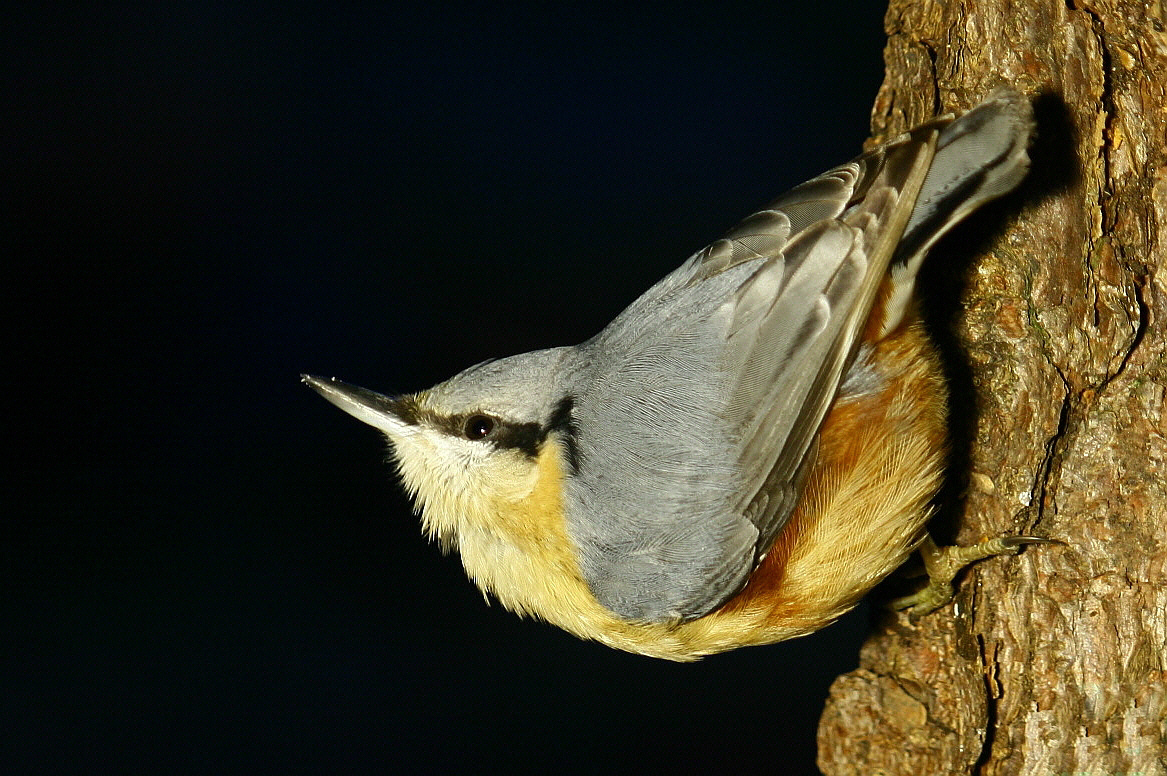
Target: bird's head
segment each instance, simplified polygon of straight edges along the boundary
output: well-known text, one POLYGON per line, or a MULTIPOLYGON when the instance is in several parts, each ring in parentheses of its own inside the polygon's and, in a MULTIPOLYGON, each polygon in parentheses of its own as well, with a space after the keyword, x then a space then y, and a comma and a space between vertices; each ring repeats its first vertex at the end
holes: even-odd
POLYGON ((571 468, 575 454, 569 385, 571 348, 557 348, 481 363, 430 389, 413 394, 387 396, 337 380, 303 375, 303 380, 334 405, 383 432, 390 442, 392 455, 404 485, 422 518, 424 530, 447 550, 457 548, 460 537, 470 531, 496 532, 509 507, 530 495, 540 480, 540 456, 553 451, 562 463, 561 471, 571 468))

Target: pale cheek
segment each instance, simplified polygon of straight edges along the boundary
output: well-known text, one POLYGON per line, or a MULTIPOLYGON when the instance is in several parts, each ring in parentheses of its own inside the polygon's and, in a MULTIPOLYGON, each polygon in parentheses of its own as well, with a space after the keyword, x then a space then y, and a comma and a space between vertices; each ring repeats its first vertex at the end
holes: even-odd
POLYGON ((500 502, 518 502, 530 496, 538 483, 538 471, 534 463, 517 453, 481 450, 464 444, 436 443, 430 440, 419 440, 416 444, 398 456, 400 473, 406 487, 415 498, 431 523, 455 530, 464 529, 465 523, 475 524, 482 513, 493 513, 500 502))
POLYGON ((530 496, 538 482, 538 470, 534 463, 523 457, 516 455, 509 455, 501 460, 492 461, 492 465, 484 467, 482 481, 492 483, 493 497, 509 501, 520 501, 530 496))

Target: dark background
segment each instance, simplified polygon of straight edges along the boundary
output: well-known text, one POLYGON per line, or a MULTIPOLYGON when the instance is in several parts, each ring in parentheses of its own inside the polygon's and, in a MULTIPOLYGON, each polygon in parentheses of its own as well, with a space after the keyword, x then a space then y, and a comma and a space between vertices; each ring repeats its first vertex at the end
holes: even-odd
POLYGON ((859 152, 882 73, 882 8, 875 4, 721 3, 701 12, 597 6, 532 16, 478 5, 403 12, 296 4, 179 3, 78 13, 29 5, 8 13, 3 34, 3 314, 9 381, 3 556, 0 768, 4 771, 347 772, 524 769, 558 772, 811 772, 817 722, 831 677, 856 666, 866 610, 813 637, 679 665, 618 653, 486 605, 453 559, 426 543, 391 475, 381 438, 298 383, 301 370, 336 376, 386 392, 421 389, 480 359, 587 339, 653 282, 773 195, 859 152))

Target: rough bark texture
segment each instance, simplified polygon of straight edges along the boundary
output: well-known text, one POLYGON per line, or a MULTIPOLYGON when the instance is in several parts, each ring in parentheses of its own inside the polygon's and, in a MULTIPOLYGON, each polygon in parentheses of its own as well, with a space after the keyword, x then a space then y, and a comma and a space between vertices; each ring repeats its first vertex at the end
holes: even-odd
POLYGON ((1160 2, 1028 0, 893 0, 887 16, 887 77, 874 107, 874 134, 889 136, 937 112, 965 109, 1003 82, 1036 96, 1039 128, 1031 177, 1019 193, 983 214, 939 248, 934 264, 968 253, 962 276, 947 300, 953 359, 956 488, 950 525, 940 525, 938 540, 967 544, 989 536, 1029 533, 1061 539, 1065 546, 1031 547, 1018 556, 986 560, 964 574, 952 604, 914 622, 906 616, 886 616, 862 651, 860 668, 836 680, 819 727, 819 765, 826 774, 1163 774, 1167 772, 1167 418, 1167 18, 1160 2))

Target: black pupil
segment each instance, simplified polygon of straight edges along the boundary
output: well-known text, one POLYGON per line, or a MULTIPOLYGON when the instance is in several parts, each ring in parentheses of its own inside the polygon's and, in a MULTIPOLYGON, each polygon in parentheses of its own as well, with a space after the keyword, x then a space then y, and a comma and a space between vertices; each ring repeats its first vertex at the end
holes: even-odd
POLYGON ((481 415, 475 415, 468 420, 466 424, 465 431, 466 437, 473 440, 481 439, 490 434, 494 427, 495 423, 491 418, 481 415))

